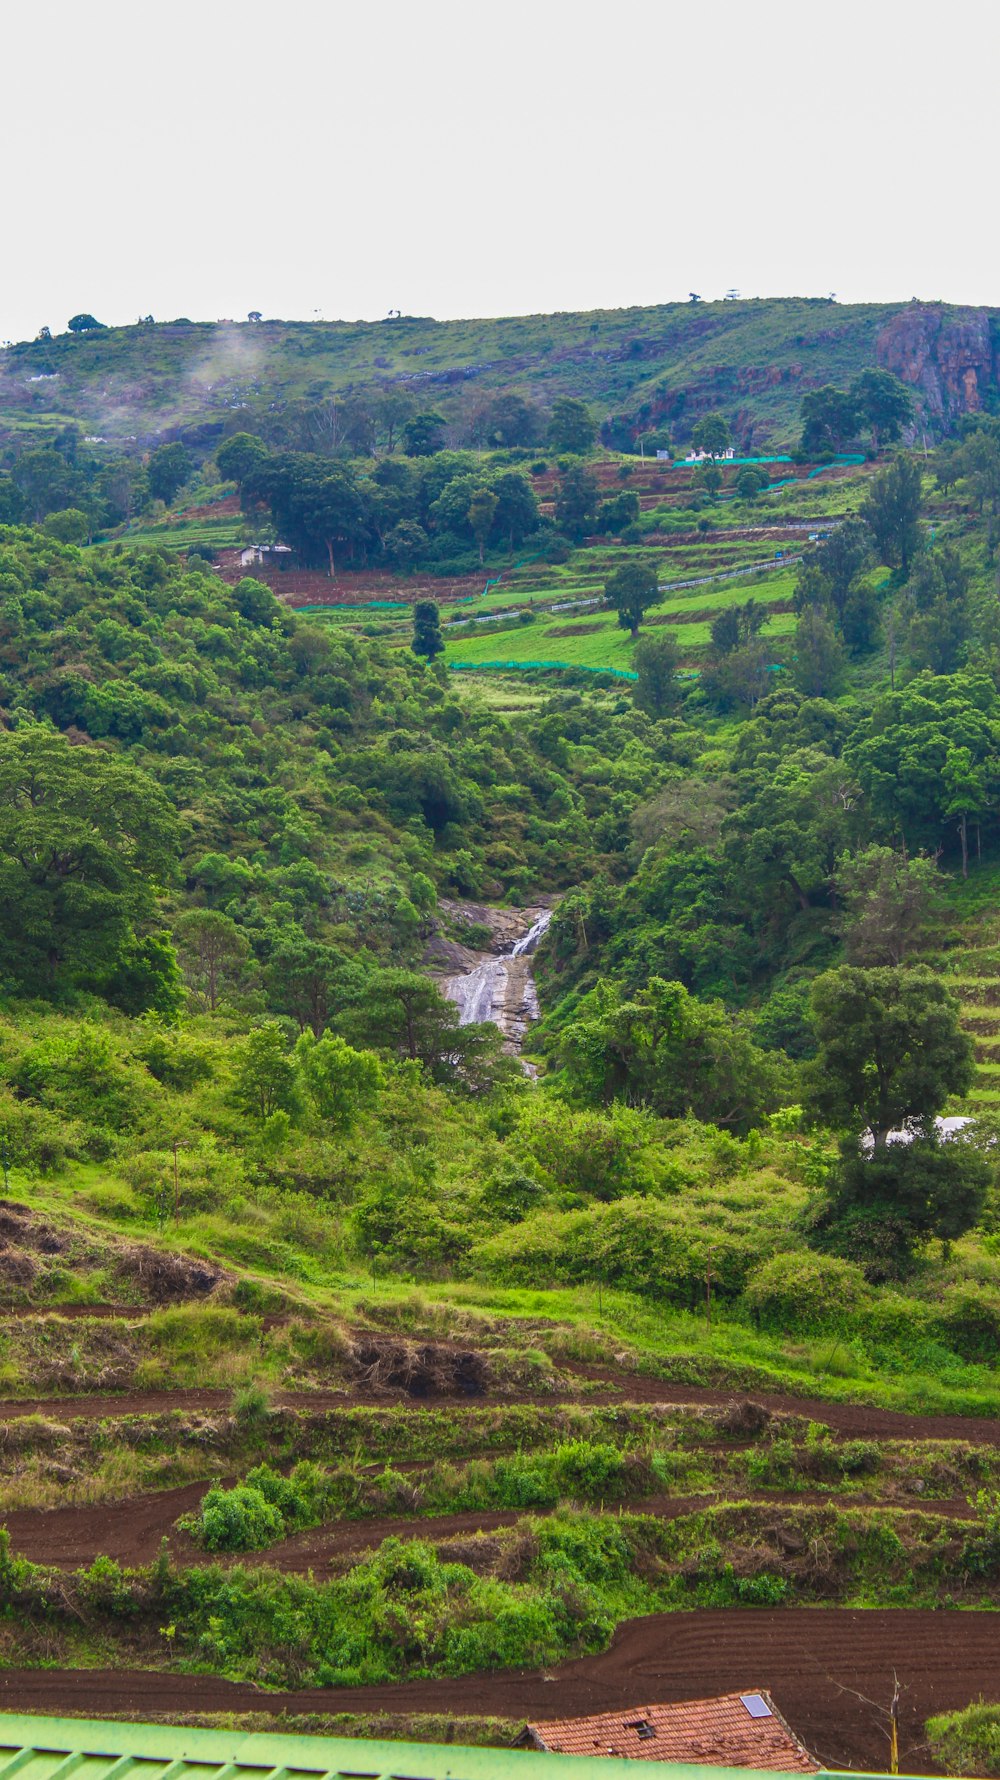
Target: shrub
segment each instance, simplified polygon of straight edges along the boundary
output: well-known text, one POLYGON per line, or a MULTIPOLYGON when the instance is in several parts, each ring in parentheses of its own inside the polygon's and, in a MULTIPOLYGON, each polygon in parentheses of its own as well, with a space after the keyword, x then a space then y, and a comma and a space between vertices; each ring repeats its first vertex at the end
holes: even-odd
POLYGON ((933 1717, 927 1721, 926 1728, 932 1754, 936 1764, 950 1774, 1000 1777, 1000 1705, 981 1702, 958 1711, 933 1717))
POLYGON ((553 1475, 561 1494, 578 1497, 588 1500, 599 1500, 620 1485, 625 1467, 623 1455, 612 1445, 592 1443, 582 1439, 563 1443, 556 1447, 552 1456, 553 1475))
POLYGON ((863 1273, 859 1265, 833 1257, 803 1253, 783 1253, 771 1257, 750 1276, 744 1295, 746 1304, 766 1327, 780 1331, 807 1332, 846 1328, 852 1317, 866 1302, 868 1294, 863 1273))
POLYGON ((945 1294, 943 1308, 937 1320, 938 1331, 947 1344, 965 1360, 995 1364, 1000 1350, 1000 1295, 972 1282, 967 1282, 950 1288, 945 1294))
POLYGON ((228 1490, 217 1488, 209 1490, 203 1500, 198 1520, 188 1526, 206 1549, 231 1551, 257 1549, 283 1537, 284 1525, 281 1514, 263 1495, 259 1489, 243 1484, 228 1490))

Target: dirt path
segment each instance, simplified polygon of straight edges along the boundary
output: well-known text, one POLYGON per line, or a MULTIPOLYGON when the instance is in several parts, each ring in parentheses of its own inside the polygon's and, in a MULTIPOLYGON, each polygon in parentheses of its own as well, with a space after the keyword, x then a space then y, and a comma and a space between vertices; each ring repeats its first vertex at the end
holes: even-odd
MULTIPOLYGON (((286 1573, 313 1572, 319 1581, 343 1569, 343 1557, 372 1549, 388 1537, 421 1538, 436 1542, 512 1526, 520 1519, 546 1515, 546 1509, 454 1512, 450 1514, 369 1517, 330 1521, 260 1550, 230 1554, 206 1553, 174 1525, 179 1517, 195 1511, 212 1480, 205 1480, 111 1503, 44 1510, 15 1510, 0 1516, 16 1553, 37 1563, 68 1569, 89 1566, 98 1555, 111 1555, 128 1567, 148 1566, 157 1558, 163 1538, 169 1538, 173 1560, 189 1566, 218 1562, 266 1565, 286 1573)), ((729 1494, 705 1493, 680 1497, 661 1495, 622 1504, 624 1512, 670 1520, 729 1502, 747 1502, 759 1507, 866 1507, 878 1504, 901 1513, 922 1513, 959 1519, 973 1518, 973 1510, 964 1498, 876 1503, 869 1494, 846 1498, 817 1491, 746 1491, 735 1487, 729 1494)))
POLYGON ((0 1707, 6 1711, 147 1717, 216 1712, 425 1712, 546 1719, 767 1686, 806 1746, 828 1767, 886 1770, 889 1745, 879 1710, 891 1696, 894 1669, 902 1685, 901 1766, 910 1773, 936 1773, 923 1743, 923 1723, 929 1715, 997 1695, 998 1617, 991 1613, 788 1609, 668 1613, 625 1623, 607 1652, 543 1671, 497 1673, 375 1687, 271 1692, 206 1676, 118 1670, 64 1671, 45 1669, 0 1671, 0 1707))
MULTIPOLYGON (((395 1403, 439 1405, 446 1404, 555 1407, 565 1404, 600 1406, 608 1403, 724 1407, 749 1398, 775 1412, 820 1422, 848 1438, 864 1437, 903 1440, 963 1440, 975 1445, 1000 1446, 1000 1420, 958 1415, 920 1415, 863 1405, 794 1397, 756 1391, 687 1386, 631 1373, 618 1373, 602 1368, 568 1365, 564 1368, 592 1388, 581 1398, 560 1391, 548 1395, 489 1388, 480 1393, 415 1395, 400 1389, 360 1389, 355 1386, 301 1391, 277 1391, 271 1399, 276 1407, 310 1410, 368 1405, 389 1406, 395 1403)), ((232 1389, 203 1388, 0 1400, 0 1422, 35 1414, 60 1420, 231 1408, 232 1389)))
POLYGON ((858 1404, 797 1397, 755 1390, 718 1389, 670 1383, 641 1375, 611 1373, 603 1369, 567 1365, 566 1369, 597 1383, 614 1381, 621 1387, 623 1402, 651 1402, 722 1407, 748 1398, 778 1414, 795 1415, 821 1423, 850 1438, 865 1437, 904 1440, 962 1440, 978 1445, 1000 1445, 1000 1420, 960 1415, 922 1415, 858 1404))

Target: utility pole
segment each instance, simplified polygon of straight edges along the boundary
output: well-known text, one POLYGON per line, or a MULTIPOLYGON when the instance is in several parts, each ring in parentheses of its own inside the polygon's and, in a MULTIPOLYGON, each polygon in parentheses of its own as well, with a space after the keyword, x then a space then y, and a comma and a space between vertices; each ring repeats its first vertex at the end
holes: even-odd
POLYGON ((890 1706, 890 1723, 891 1727, 890 1742, 890 1773, 897 1776, 899 1772, 899 1708, 900 1688, 898 1678, 894 1670, 894 1690, 890 1706))

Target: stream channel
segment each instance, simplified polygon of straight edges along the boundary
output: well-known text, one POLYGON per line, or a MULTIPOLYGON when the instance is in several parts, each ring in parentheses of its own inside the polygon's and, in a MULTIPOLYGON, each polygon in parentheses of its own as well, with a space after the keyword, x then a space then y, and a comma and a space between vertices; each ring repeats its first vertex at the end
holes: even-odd
POLYGON ((552 911, 546 908, 523 911, 529 923, 525 932, 498 955, 488 955, 466 972, 446 977, 440 985, 444 993, 458 1007, 460 1024, 493 1021, 503 1033, 510 1049, 518 1049, 527 1026, 540 1015, 530 958, 550 923, 552 911))

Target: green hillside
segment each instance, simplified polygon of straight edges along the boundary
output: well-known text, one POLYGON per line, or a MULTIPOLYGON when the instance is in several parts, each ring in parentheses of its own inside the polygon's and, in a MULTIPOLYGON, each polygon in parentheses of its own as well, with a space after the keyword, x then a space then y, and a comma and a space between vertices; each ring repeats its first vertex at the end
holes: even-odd
MULTIPOLYGON (((972 1706, 988 1686, 1000 1589, 1000 1187, 998 1179, 1000 788, 1000 426, 986 415, 936 451, 821 452, 817 461, 679 467, 617 451, 298 453, 252 437, 213 447, 225 484, 191 460, 168 505, 150 459, 141 511, 108 524, 122 462, 91 459, 70 430, 12 459, 3 497, 44 511, 0 532, 0 1389, 0 1680, 61 1711, 100 1681, 102 1711, 146 1711, 180 1685, 187 1717, 308 1721, 505 1739, 524 1715, 524 1686, 580 1660, 628 1706, 635 1672, 610 1673, 623 1635, 673 1650, 674 1625, 700 1628, 691 1695, 723 1689, 722 1640, 742 1646, 747 1609, 776 1628, 766 1682, 777 1689, 865 1631, 871 1661, 907 1686, 902 1765, 917 1765, 931 1712, 972 1706), (295 539, 296 563, 245 572, 233 544, 243 526, 295 539)), ((871 1773, 887 1758, 865 1697, 836 1711, 839 1758, 871 1773)), ((116 342, 87 338, 64 349, 101 354, 116 342)))
POLYGON ((783 445, 793 440, 802 394, 825 383, 846 383, 884 354, 891 336, 900 348, 892 366, 921 389, 930 427, 950 420, 969 402, 968 368, 981 402, 996 394, 992 313, 936 306, 842 305, 826 299, 763 299, 469 321, 405 317, 378 322, 161 322, 16 344, 0 353, 0 427, 10 436, 70 417, 112 444, 150 445, 178 430, 204 445, 276 408, 379 387, 407 388, 443 412, 460 436, 477 404, 497 392, 522 394, 546 407, 563 394, 589 401, 600 421, 665 422, 683 439, 700 413, 721 408, 731 417, 745 443, 783 445))

